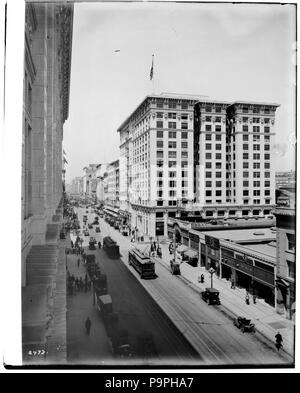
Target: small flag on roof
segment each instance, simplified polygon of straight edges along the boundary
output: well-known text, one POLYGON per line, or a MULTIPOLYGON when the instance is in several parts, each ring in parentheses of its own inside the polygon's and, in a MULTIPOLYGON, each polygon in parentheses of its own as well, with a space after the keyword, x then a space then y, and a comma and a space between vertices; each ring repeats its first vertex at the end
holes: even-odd
POLYGON ((154 68, 153 70, 154 63, 153 65, 154 61, 153 63, 154 55, 152 55, 152 64, 150 72, 150 80, 154 79, 153 78, 154 68))

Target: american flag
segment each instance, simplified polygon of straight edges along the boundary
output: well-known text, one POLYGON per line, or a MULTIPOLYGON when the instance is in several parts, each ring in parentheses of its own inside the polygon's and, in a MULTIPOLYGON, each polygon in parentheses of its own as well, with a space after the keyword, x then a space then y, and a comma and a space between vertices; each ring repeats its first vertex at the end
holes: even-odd
POLYGON ((150 80, 154 79, 153 78, 153 59, 154 55, 152 55, 152 64, 150 72, 150 80))

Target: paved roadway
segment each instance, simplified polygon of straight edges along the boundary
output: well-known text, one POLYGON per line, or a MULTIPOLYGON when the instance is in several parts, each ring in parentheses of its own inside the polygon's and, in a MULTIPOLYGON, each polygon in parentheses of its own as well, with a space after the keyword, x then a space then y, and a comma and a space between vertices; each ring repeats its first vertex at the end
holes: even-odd
MULTIPOLYGON (((234 326, 231 319, 217 306, 209 306, 199 298, 197 294, 177 276, 172 276, 166 268, 156 262, 156 272, 158 276, 156 280, 141 280, 135 270, 128 266, 127 257, 129 248, 135 246, 100 218, 101 234, 90 233, 102 241, 104 236, 109 235, 117 241, 120 246, 122 261, 107 259, 103 250, 101 250, 101 264, 109 276, 109 292, 111 291, 113 300, 119 313, 123 313, 124 321, 130 325, 130 320, 141 329, 150 328, 146 320, 147 314, 153 317, 153 324, 151 330, 155 335, 161 357, 165 360, 168 355, 165 349, 169 346, 164 343, 164 334, 167 330, 167 338, 170 342, 170 347, 176 347, 177 357, 185 357, 185 364, 194 364, 194 360, 187 356, 178 343, 169 337, 177 331, 167 323, 167 317, 161 318, 156 310, 154 314, 155 306, 151 305, 149 310, 143 310, 143 306, 137 305, 140 300, 147 297, 145 292, 136 283, 140 283, 165 312, 170 316, 177 327, 198 352, 197 365, 220 365, 224 366, 245 365, 271 366, 276 365, 290 364, 291 360, 282 353, 278 353, 270 342, 259 340, 255 334, 243 333, 234 326), (135 280, 127 273, 129 272, 134 276, 135 280)), ((79 219, 85 214, 85 209, 79 209, 79 219)), ((89 216, 91 221, 95 214, 90 212, 89 216)), ((141 244, 141 248, 148 247, 141 244)))
MULTIPOLYGON (((108 284, 108 291, 112 298, 114 311, 118 313, 119 321, 119 329, 126 329, 129 334, 129 339, 133 350, 136 355, 129 363, 127 358, 125 364, 136 364, 147 365, 153 364, 176 365, 197 364, 201 358, 191 345, 166 316, 148 293, 121 260, 110 259, 104 250, 91 251, 87 249, 86 253, 94 253, 101 268, 101 272, 107 274, 108 284), (157 352, 155 359, 143 357, 138 344, 138 334, 152 333, 157 352)), ((69 296, 69 318, 68 361, 75 363, 117 364, 116 363, 124 364, 120 359, 113 358, 111 354, 107 353, 107 339, 102 320, 96 306, 92 306, 91 294, 77 293, 77 296, 69 296), (91 337, 87 337, 84 332, 84 321, 88 314, 92 320, 92 326, 91 337), (95 348, 91 345, 95 341, 95 348)), ((84 267, 77 268, 77 257, 69 255, 68 266, 71 274, 84 277, 84 267)), ((103 241, 104 233, 95 233, 95 226, 88 232, 98 240, 103 241)), ((78 214, 81 224, 81 233, 83 228, 82 217, 86 209, 79 209, 78 214)), ((83 247, 88 247, 89 236, 85 236, 83 247)), ((89 214, 89 222, 93 221, 95 214, 89 214)), ((104 225, 100 223, 101 229, 104 225)))

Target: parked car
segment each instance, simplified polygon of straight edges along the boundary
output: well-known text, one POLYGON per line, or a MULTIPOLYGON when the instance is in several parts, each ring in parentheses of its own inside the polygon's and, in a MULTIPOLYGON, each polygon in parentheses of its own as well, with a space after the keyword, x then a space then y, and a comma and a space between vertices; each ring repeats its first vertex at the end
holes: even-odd
POLYGON ((89 236, 89 231, 87 230, 84 231, 84 236, 89 236))
POLYGON ((234 319, 234 325, 240 329, 243 333, 246 332, 254 332, 256 331, 254 323, 251 323, 251 320, 240 316, 234 319))
POLYGON ((100 231, 101 233, 100 228, 98 225, 95 229, 95 230, 98 234, 100 231))
POLYGON ((219 297, 219 292, 217 289, 213 288, 206 288, 201 294, 202 299, 210 305, 217 304, 215 305, 220 305, 221 303, 219 297))
POLYGON ((93 228, 93 224, 89 223, 91 224, 88 224, 88 228, 91 229, 93 228))

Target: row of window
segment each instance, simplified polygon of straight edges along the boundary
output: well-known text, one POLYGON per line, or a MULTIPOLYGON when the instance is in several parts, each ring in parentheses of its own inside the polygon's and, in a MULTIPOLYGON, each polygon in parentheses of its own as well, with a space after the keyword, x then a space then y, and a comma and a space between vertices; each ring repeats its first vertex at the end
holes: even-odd
MULTIPOLYGON (((256 196, 260 196, 261 194, 260 195, 260 190, 253 190, 253 194, 251 195, 256 196)), ((264 195, 266 196, 270 196, 270 191, 271 190, 267 189, 265 190, 264 191, 264 195)), ((249 196, 249 190, 243 190, 243 196, 249 196)))
MULTIPOLYGON (((188 103, 186 102, 181 102, 181 105, 177 104, 177 102, 175 101, 169 101, 168 99, 167 106, 168 108, 173 109, 188 109, 188 103)), ((156 103, 157 108, 163 108, 164 106, 165 101, 162 98, 161 100, 157 100, 156 103)))
POLYGON ((156 124, 156 128, 161 128, 178 129, 176 128, 184 129, 188 129, 188 123, 186 122, 182 122, 180 123, 180 127, 177 127, 177 123, 175 122, 168 122, 168 127, 164 127, 164 122, 162 121, 157 121, 156 124))
MULTIPOLYGON (((216 125, 214 128, 215 132, 221 132, 222 130, 222 129, 221 125, 216 125)), ((205 131, 212 131, 212 125, 208 124, 206 124, 205 127, 205 131)))
MULTIPOLYGON (((177 165, 177 161, 168 161, 168 167, 171 168, 176 167, 177 165)), ((165 162, 164 160, 157 160, 157 167, 162 167, 164 166, 165 162)), ((188 166, 188 161, 182 161, 181 164, 181 168, 187 168, 188 166)))
MULTIPOLYGON (((173 178, 177 177, 177 172, 175 171, 169 171, 169 177, 173 178)), ((188 172, 186 171, 181 171, 181 175, 182 177, 186 177, 188 176, 188 172)), ((163 172, 161 171, 157 171, 157 177, 162 178, 163 176, 163 172)))
MULTIPOLYGON (((207 210, 206 213, 206 217, 213 217, 214 213, 214 211, 211 211, 207 210)), ((228 214, 230 215, 228 216, 235 216, 237 212, 236 210, 229 210, 228 214)), ((249 213, 249 211, 247 209, 245 212, 245 210, 241 212, 243 216, 247 216, 249 213)), ((218 216, 223 216, 225 215, 225 211, 218 211, 218 216)), ((252 214, 255 215, 259 215, 260 211, 258 210, 253 210, 252 214)), ((264 210, 263 213, 264 215, 268 215, 270 214, 270 210, 264 210)))
MULTIPOLYGON (((210 143, 206 143, 205 145, 205 149, 208 150, 212 150, 212 144, 210 143)), ((215 150, 222 150, 222 144, 215 144, 215 150)))
MULTIPOLYGON (((168 158, 177 158, 177 151, 168 151, 168 158)), ((157 158, 163 158, 164 156, 164 151, 162 150, 157 150, 157 158)), ((184 158, 188 158, 188 151, 181 151, 181 157, 184 158)))
MULTIPOLYGON (((260 169, 261 165, 260 167, 260 162, 254 162, 253 165, 253 169, 260 169)), ((264 169, 270 169, 270 162, 264 162, 264 169)), ((243 168, 246 169, 250 168, 249 167, 249 162, 245 162, 244 160, 243 164, 243 168)))
MULTIPOLYGON (((253 177, 256 178, 260 178, 261 176, 261 172, 253 172, 253 177)), ((206 178, 211 178, 212 176, 212 172, 208 171, 206 171, 205 174, 206 178)), ((249 178, 249 172, 247 171, 243 171, 243 178, 249 178)), ((221 178, 222 176, 222 172, 215 172, 215 177, 217 178, 221 178)), ((266 178, 270 178, 270 172, 264 172, 264 177, 266 178)), ((227 175, 226 177, 228 177, 227 175)))
MULTIPOLYGON (((253 187, 260 187, 263 182, 257 181, 253 181, 253 187)), ((249 187, 249 181, 245 180, 243 182, 243 187, 249 187)), ((270 187, 270 181, 264 181, 264 187, 270 187)))
MULTIPOLYGON (((177 182, 174 180, 170 180, 168 181, 168 185, 171 189, 172 188, 176 187, 177 182)), ((182 188, 187 187, 188 187, 188 181, 184 180, 182 181, 181 182, 181 186, 182 188)), ((163 188, 163 180, 158 180, 157 183, 157 187, 161 188, 162 186, 163 188)))
MULTIPOLYGON (((168 202, 168 206, 177 206, 177 200, 171 200, 169 201, 168 202)), ((164 201, 162 200, 158 200, 157 203, 158 208, 160 206, 164 206, 164 201)))
MULTIPOLYGON (((260 151, 260 146, 262 145, 258 144, 253 144, 253 150, 256 151, 260 151)), ((266 151, 270 151, 270 144, 264 144, 264 150, 266 151)), ((243 144, 243 150, 249 150, 249 144, 243 144)))
MULTIPOLYGON (((263 132, 266 133, 270 133, 270 128, 269 126, 265 126, 262 128, 259 126, 253 126, 252 128, 252 132, 255 133, 260 133, 261 129, 263 129, 263 132)), ((242 131, 245 132, 249 132, 249 131, 251 132, 248 125, 243 125, 242 127, 242 131)))
MULTIPOLYGON (((215 140, 217 141, 221 141, 222 139, 222 134, 215 134, 215 140)), ((212 134, 206 134, 205 137, 206 140, 212 140, 212 134)))
MULTIPOLYGON (((264 109, 257 107, 253 107, 252 112, 257 114, 259 113, 270 114, 270 108, 264 108, 264 109)), ((242 111, 244 113, 249 113, 249 110, 250 108, 246 106, 243 106, 242 111)))
MULTIPOLYGON (((215 162, 215 168, 217 169, 221 169, 222 167, 222 163, 220 162, 215 162)), ((211 169, 212 167, 212 162, 206 162, 205 166, 207 169, 211 169)))
MULTIPOLYGON (((177 191, 175 190, 170 190, 168 193, 169 197, 176 197, 177 195, 177 191)), ((162 190, 159 190, 157 193, 157 197, 159 198, 163 198, 164 194, 162 190)), ((184 198, 185 197, 189 194, 187 194, 187 190, 182 190, 181 194, 184 198)))
MULTIPOLYGON (((260 153, 254 153, 252 157, 253 157, 253 160, 260 160, 261 156, 260 153)), ((243 158, 244 160, 248 160, 249 158, 249 153, 243 153, 243 158)), ((268 154, 264 154, 264 160, 269 160, 270 158, 270 154, 266 153, 268 154)))
MULTIPOLYGON (((178 133, 173 131, 168 131, 168 138, 171 139, 176 139, 178 133)), ((180 132, 181 138, 182 139, 188 139, 188 132, 180 132)), ((163 138, 164 136, 164 131, 157 131, 157 138, 163 138)))
MULTIPOLYGON (((253 117, 252 119, 253 123, 260 123, 260 121, 261 119, 257 117, 253 117)), ((262 119, 265 124, 269 124, 270 122, 270 118, 264 118, 262 119)), ((251 118, 247 117, 242 117, 242 121, 244 122, 248 122, 251 118)))
MULTIPOLYGON (((260 135, 253 135, 253 139, 252 137, 253 142, 262 140, 260 139, 260 135)), ((249 135, 247 134, 243 134, 243 141, 249 141, 249 135)), ((264 135, 264 141, 270 141, 270 136, 268 135, 264 135)))
MULTIPOLYGON (((217 123, 221 123, 222 119, 222 118, 218 116, 214 118, 214 121, 217 123)), ((212 117, 210 116, 205 116, 205 121, 208 122, 212 122, 212 117)))
MULTIPOLYGON (((253 181, 253 187, 259 187, 261 186, 261 182, 259 181, 253 181)), ((205 184, 206 187, 212 187, 212 181, 206 181, 205 184)), ((215 184, 216 187, 222 187, 222 181, 216 181, 215 184)), ((243 187, 249 187, 249 181, 245 180, 243 182, 243 187)), ((264 187, 270 187, 270 181, 266 181, 268 180, 264 181, 264 187)), ((230 188, 231 187, 231 183, 230 181, 226 181, 226 188, 230 188)), ((233 180, 233 184, 234 188, 236 186, 236 182, 234 181, 233 180)))
MULTIPOLYGON (((253 202, 253 204, 259 205, 261 204, 261 200, 259 199, 254 199, 253 202)), ((249 205, 249 201, 250 200, 246 199, 243 201, 243 205, 249 205)), ((270 204, 270 199, 265 199, 264 203, 262 204, 270 204)), ((215 200, 215 202, 213 203, 219 204, 223 203, 222 200, 215 200)), ((212 204, 212 200, 205 200, 205 203, 208 204, 212 204)), ((227 202, 231 202, 233 201, 230 199, 228 200, 225 201, 227 202)), ((233 202, 234 203, 235 203, 235 199, 233 202)))
MULTIPOLYGON (((181 120, 188 120, 188 114, 184 113, 178 114, 174 112, 171 113, 169 112, 167 117, 170 119, 177 119, 177 114, 179 118, 180 117, 181 120)), ((164 114, 163 112, 158 112, 156 113, 157 117, 158 118, 163 118, 164 114)))
MULTIPOLYGON (((253 172, 253 177, 256 178, 260 178, 261 176, 261 172, 253 172)), ((243 173, 243 177, 246 178, 250 177, 249 176, 249 172, 248 171, 244 171, 243 173)), ((266 178, 270 178, 270 172, 264 172, 264 177, 266 178)))
MULTIPOLYGON (((177 142, 175 141, 168 141, 168 143, 167 145, 169 149, 176 149, 177 147, 177 142)), ((163 148, 164 146, 164 141, 162 140, 157 140, 157 148, 163 148)), ((188 148, 188 142, 186 141, 182 141, 181 144, 181 148, 188 148)))

